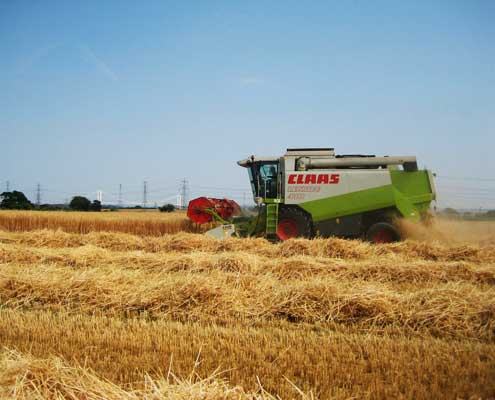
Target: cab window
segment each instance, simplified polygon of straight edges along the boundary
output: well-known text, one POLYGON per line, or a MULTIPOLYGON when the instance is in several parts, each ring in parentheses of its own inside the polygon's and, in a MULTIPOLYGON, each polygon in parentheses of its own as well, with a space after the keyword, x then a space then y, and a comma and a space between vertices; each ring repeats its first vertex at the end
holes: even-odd
POLYGON ((277 187, 278 167, 278 163, 268 163, 266 164, 262 164, 259 169, 259 196, 266 198, 277 198, 277 187))

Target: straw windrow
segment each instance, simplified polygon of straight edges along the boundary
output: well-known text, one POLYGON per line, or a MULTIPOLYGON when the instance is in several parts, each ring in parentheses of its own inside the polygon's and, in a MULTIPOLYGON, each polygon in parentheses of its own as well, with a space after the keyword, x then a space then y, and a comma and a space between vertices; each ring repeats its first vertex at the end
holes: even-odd
MULTIPOLYGON (((495 253, 490 226, 453 224, 465 232, 478 231, 478 240, 460 234, 451 240, 430 232, 427 240, 413 239, 421 232, 412 227, 411 239, 389 245, 373 245, 357 240, 328 239, 294 240, 273 244, 261 238, 216 240, 204 235, 181 231, 170 234, 122 232, 120 225, 105 225, 105 231, 77 232, 61 221, 59 229, 30 230, 38 224, 0 231, 0 345, 19 352, 4 351, 0 376, 1 398, 151 398, 155 395, 170 398, 248 398, 275 395, 293 399, 299 390, 323 398, 448 398, 491 397, 495 392, 495 253), (191 369, 210 378, 219 367, 226 375, 202 381, 187 381, 191 369), (171 363, 180 380, 171 382, 165 379, 171 363), (196 365, 197 354, 201 352, 201 363, 196 365)), ((109 219, 113 217, 89 215, 85 226, 91 226, 93 218, 109 219)))

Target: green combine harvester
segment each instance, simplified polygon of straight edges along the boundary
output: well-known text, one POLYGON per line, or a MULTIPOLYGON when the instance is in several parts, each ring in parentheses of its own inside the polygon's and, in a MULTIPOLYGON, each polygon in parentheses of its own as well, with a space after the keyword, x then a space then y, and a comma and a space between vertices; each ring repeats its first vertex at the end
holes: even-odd
POLYGON ((193 222, 200 224, 217 221, 223 224, 207 232, 220 239, 234 235, 239 237, 264 236, 271 240, 285 240, 297 237, 325 237, 334 236, 354 238, 359 237, 379 244, 400 240, 400 233, 395 223, 399 217, 417 222, 428 220, 430 203, 436 197, 433 175, 430 170, 418 170, 416 157, 410 156, 336 155, 333 148, 309 148, 305 149, 290 149, 281 157, 262 157, 252 156, 237 163, 241 166, 247 168, 255 201, 259 209, 258 216, 242 216, 240 206, 232 200, 201 197, 190 201, 187 214, 193 222))

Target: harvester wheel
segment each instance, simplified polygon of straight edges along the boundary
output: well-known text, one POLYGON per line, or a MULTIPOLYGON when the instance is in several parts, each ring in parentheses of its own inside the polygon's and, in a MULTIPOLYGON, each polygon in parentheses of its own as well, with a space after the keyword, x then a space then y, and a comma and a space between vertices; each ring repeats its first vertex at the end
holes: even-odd
POLYGON ((390 243, 399 241, 401 238, 400 232, 398 230, 395 226, 389 223, 383 222, 379 222, 372 225, 368 230, 366 234, 366 239, 373 243, 390 243))
POLYGON ((281 240, 286 240, 298 237, 305 237, 307 238, 311 237, 312 231, 310 218, 300 209, 293 207, 281 207, 279 211, 277 230, 277 237, 281 240))

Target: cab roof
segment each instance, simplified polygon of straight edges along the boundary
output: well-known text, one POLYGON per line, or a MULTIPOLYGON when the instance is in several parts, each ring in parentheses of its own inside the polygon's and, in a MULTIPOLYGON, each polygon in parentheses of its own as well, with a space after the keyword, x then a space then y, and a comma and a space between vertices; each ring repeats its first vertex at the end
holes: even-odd
POLYGON ((252 164, 254 163, 267 162, 278 162, 280 158, 281 157, 277 157, 271 156, 272 157, 259 156, 255 156, 253 155, 245 159, 239 161, 236 163, 240 166, 247 168, 252 164))

